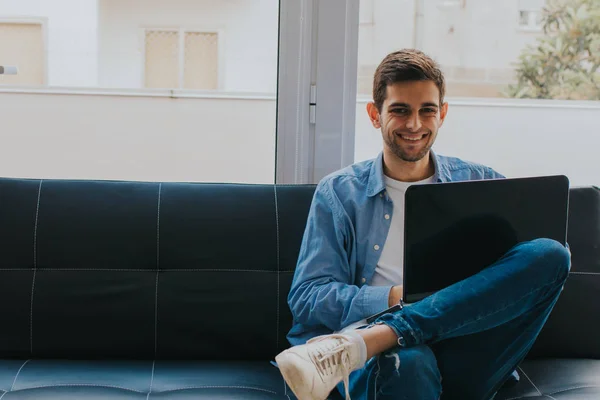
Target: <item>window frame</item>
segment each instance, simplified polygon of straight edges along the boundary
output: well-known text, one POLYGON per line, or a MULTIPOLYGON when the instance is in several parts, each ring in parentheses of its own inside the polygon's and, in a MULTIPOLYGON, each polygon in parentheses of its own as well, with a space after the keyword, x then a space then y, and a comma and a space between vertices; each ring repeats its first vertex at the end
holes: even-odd
POLYGON ((275 164, 275 184, 292 184, 313 183, 311 178, 314 160, 312 150, 314 143, 314 124, 310 124, 309 116, 310 112, 310 88, 314 81, 314 73, 316 66, 316 61, 314 56, 316 40, 315 30, 313 24, 316 0, 280 0, 279 17, 279 40, 277 94, 277 108, 275 164))
POLYGON ((359 0, 280 0, 280 22, 276 168, 276 184, 315 184, 325 176, 354 162, 359 16, 359 0))

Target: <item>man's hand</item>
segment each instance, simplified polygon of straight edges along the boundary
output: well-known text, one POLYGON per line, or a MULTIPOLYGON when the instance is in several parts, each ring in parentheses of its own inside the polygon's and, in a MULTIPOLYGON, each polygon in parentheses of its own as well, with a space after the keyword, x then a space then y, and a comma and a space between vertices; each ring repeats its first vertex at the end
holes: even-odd
POLYGON ((388 299, 388 304, 390 308, 394 305, 398 304, 402 298, 402 295, 403 289, 402 285, 396 285, 398 286, 393 286, 390 291, 388 299))

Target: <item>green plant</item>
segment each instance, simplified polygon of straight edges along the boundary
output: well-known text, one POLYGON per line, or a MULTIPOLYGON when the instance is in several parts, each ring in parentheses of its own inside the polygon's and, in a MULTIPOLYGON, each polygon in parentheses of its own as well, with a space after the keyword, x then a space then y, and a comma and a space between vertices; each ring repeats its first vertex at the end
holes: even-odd
POLYGON ((549 0, 543 11, 542 23, 544 35, 538 38, 537 43, 524 49, 516 66, 517 84, 509 85, 505 94, 511 97, 522 98, 555 99, 575 99, 600 100, 600 0, 549 0))

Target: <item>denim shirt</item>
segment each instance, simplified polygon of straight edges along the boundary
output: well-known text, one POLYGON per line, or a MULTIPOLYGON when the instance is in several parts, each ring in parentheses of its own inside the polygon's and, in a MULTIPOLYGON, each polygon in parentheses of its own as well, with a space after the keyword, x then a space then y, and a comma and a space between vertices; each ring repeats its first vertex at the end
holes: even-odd
MULTIPOLYGON (((385 244, 392 218, 384 219, 385 214, 393 215, 393 204, 386 192, 383 169, 383 153, 376 158, 349 166, 324 178, 317 186, 311 206, 288 301, 293 317, 293 326, 287 337, 292 345, 302 344, 312 337, 331 333, 387 308, 391 286, 369 286, 385 244)), ((488 167, 454 158, 437 155, 431 152, 435 169, 434 182, 444 182, 504 178, 500 174, 488 167)))

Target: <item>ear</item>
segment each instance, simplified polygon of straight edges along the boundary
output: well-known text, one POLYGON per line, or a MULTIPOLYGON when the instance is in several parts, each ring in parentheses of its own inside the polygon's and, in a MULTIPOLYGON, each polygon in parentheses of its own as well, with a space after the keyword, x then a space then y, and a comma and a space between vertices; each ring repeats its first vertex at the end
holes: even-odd
POLYGON ((442 126, 447 115, 449 106, 447 102, 444 102, 440 110, 440 127, 442 126))
POLYGON ((368 114, 372 124, 375 129, 380 129, 381 127, 380 119, 380 115, 379 111, 374 103, 375 102, 369 102, 366 107, 367 111, 368 114))

